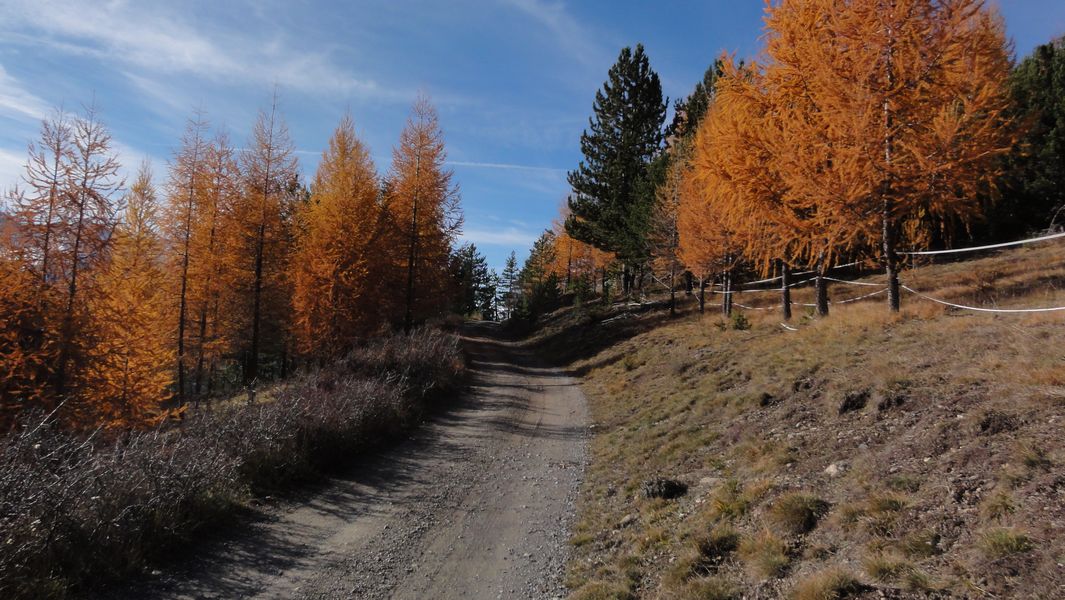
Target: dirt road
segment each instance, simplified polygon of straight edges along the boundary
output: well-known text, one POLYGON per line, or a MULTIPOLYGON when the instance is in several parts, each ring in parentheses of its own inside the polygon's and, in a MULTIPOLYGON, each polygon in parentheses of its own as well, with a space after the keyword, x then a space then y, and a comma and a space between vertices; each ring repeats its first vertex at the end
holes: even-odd
POLYGON ((203 556, 172 572, 157 573, 153 580, 114 594, 122 598, 342 598, 414 600, 555 598, 565 595, 561 582, 568 549, 569 526, 585 460, 586 408, 576 383, 553 369, 541 368, 528 352, 502 340, 491 326, 470 326, 465 337, 474 377, 470 393, 455 407, 415 432, 411 439, 363 462, 363 466, 283 508, 273 508, 237 538, 210 543, 203 556))

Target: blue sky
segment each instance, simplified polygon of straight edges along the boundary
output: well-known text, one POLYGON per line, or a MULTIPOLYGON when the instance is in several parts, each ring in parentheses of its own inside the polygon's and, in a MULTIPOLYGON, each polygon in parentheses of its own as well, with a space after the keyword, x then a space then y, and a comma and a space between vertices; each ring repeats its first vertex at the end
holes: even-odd
MULTIPOLYGON (((372 147, 380 172, 387 170, 392 149, 416 93, 426 91, 438 106, 466 215, 465 233, 498 268, 512 248, 522 255, 541 230, 548 227, 567 191, 565 172, 579 162, 579 135, 586 125, 594 95, 621 47, 643 42, 670 98, 684 96, 722 50, 749 57, 758 51, 763 5, 760 0, 621 1, 493 0, 185 0, 180 2, 147 0, 0 0, 0 187, 17 183, 27 141, 36 135, 39 120, 58 104, 73 109, 95 97, 129 171, 144 159, 152 160, 160 183, 184 122, 195 106, 202 106, 214 124, 227 127, 238 146, 246 138, 256 114, 276 83, 304 173, 310 176, 333 128, 345 110, 351 111, 361 136, 372 147)), ((1000 6, 1019 55, 1065 31, 1065 4, 1060 0, 1000 0, 1000 6)))

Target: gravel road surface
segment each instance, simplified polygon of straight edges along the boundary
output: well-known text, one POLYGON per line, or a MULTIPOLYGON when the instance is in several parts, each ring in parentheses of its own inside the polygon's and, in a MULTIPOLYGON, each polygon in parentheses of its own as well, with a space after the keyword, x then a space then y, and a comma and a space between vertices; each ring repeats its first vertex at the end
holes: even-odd
POLYGON ((244 598, 342 598, 410 600, 559 598, 565 595, 562 579, 576 495, 586 460, 587 413, 584 399, 574 380, 541 364, 529 351, 503 339, 492 325, 469 326, 464 337, 473 375, 471 389, 453 408, 431 419, 408 440, 367 459, 358 468, 280 506, 270 506, 238 532, 207 543, 196 558, 111 594, 111 598, 221 599, 244 598))

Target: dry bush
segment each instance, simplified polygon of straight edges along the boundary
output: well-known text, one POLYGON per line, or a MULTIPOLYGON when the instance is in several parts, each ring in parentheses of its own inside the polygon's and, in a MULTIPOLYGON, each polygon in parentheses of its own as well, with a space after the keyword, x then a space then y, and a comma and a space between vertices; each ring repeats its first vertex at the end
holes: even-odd
POLYGON ((204 526, 232 512, 252 491, 273 489, 320 470, 416 422, 432 392, 452 389, 460 383, 463 364, 456 337, 433 331, 420 331, 408 336, 395 336, 365 345, 340 363, 300 375, 279 390, 272 401, 242 405, 234 403, 223 410, 195 412, 179 424, 145 431, 128 431, 104 440, 102 431, 86 437, 60 430, 53 419, 39 415, 34 425, 0 439, 0 598, 59 598, 86 581, 105 581, 133 571, 204 526))

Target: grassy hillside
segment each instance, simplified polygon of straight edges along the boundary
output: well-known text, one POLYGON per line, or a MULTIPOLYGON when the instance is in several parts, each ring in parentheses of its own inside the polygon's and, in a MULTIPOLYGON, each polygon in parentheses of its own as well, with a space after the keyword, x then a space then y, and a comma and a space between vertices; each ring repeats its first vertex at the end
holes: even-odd
MULTIPOLYGON (((710 311, 699 316, 691 299, 676 320, 658 308, 635 313, 631 307, 568 309, 550 316, 529 343, 560 359, 582 378, 593 413, 592 463, 583 491, 569 579, 575 598, 786 598, 1065 597, 1065 314, 1003 315, 957 311, 907 295, 902 315, 889 316, 883 298, 837 306, 826 320, 799 313, 796 333, 782 328, 777 313, 748 311, 749 329, 739 329, 710 311), (673 500, 645 497, 644 483, 659 476, 687 484, 687 493, 673 500)), ((1065 245, 1058 242, 969 262, 923 267, 906 275, 904 282, 931 295, 968 305, 1030 307, 1065 306, 1065 245)), ((842 299, 874 289, 836 286, 831 294, 842 299)), ((796 299, 809 302, 807 290, 796 299)))

